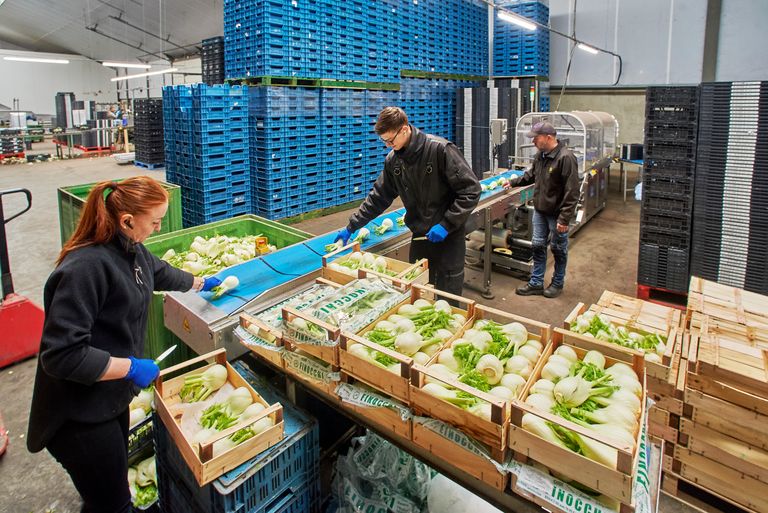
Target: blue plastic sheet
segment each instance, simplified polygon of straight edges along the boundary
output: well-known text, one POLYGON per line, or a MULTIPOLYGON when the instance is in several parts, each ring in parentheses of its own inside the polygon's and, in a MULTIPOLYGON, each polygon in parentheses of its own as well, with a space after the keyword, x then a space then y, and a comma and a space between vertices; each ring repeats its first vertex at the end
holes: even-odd
MULTIPOLYGON (((481 183, 487 185, 492 181, 496 181, 500 178, 504 178, 508 179, 514 176, 522 176, 525 172, 521 170, 511 170, 498 174, 498 175, 481 180, 481 183)), ((498 193, 501 189, 499 188, 495 188, 497 189, 485 191, 481 193, 481 200, 498 193)))
POLYGON ((215 276, 220 279, 233 275, 239 279, 239 286, 224 294, 220 298, 212 299, 213 293, 209 292, 201 292, 200 295, 218 308, 230 315, 235 312, 260 294, 287 281, 294 277, 281 275, 269 267, 261 259, 257 258, 224 270, 215 276))

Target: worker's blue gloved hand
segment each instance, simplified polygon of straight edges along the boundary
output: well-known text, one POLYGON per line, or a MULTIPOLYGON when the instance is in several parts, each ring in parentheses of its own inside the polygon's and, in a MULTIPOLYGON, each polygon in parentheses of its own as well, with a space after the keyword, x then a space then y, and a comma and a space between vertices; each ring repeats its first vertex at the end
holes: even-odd
POLYGON ((337 235, 334 241, 334 242, 338 242, 340 240, 342 241, 343 245, 347 245, 352 234, 353 233, 349 231, 349 229, 345 227, 337 233, 337 235))
POLYGON ((203 280, 205 281, 201 290, 207 292, 220 285, 221 285, 222 281, 215 277, 208 277, 203 280))
POLYGON ((427 232, 426 236, 429 241, 434 243, 438 243, 444 241, 448 234, 447 230, 440 224, 436 224, 427 232))
POLYGON ((130 368, 125 378, 126 379, 131 381, 141 388, 145 388, 152 383, 159 373, 159 367, 152 359, 138 359, 132 356, 129 358, 131 362, 130 368))

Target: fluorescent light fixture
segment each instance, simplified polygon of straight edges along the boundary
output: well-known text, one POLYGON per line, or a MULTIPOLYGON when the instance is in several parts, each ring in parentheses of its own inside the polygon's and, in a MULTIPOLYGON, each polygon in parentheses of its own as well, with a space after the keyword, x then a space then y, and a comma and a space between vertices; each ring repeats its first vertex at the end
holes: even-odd
POLYGON ((579 43, 578 42, 577 47, 582 50, 595 55, 599 53, 598 50, 590 46, 583 43, 579 43))
POLYGON ((178 70, 178 68, 169 68, 167 69, 161 70, 143 73, 140 73, 132 75, 128 75, 120 77, 111 78, 112 82, 131 79, 163 74, 168 73, 174 72, 178 70))
POLYGON ((532 22, 526 18, 521 16, 504 11, 498 11, 498 17, 503 20, 514 24, 531 31, 536 30, 536 25, 532 22))
POLYGON ((101 64, 106 67, 134 68, 141 69, 150 69, 151 65, 140 63, 132 63, 114 62, 106 61, 101 64))
POLYGON ((27 57, 5 56, 4 60, 12 61, 27 62, 41 63, 60 64, 67 64, 71 61, 64 59, 53 59, 39 58, 27 57))

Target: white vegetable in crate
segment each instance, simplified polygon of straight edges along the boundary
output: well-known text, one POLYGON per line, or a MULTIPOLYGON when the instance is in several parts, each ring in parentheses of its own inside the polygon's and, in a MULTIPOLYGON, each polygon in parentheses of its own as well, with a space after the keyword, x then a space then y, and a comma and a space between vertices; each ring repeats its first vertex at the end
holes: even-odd
POLYGON ((452 349, 445 349, 438 352, 437 363, 444 365, 452 371, 457 372, 459 371, 459 363, 454 357, 452 349))
POLYGON ((503 325, 501 328, 502 332, 509 337, 510 341, 517 345, 522 345, 527 341, 528 337, 528 333, 524 325, 518 322, 514 322, 503 325))
POLYGON ((492 335, 486 331, 483 331, 471 328, 465 331, 462 337, 467 340, 478 350, 482 352, 485 352, 492 341, 492 335))
POLYGON ((525 400, 525 403, 533 407, 543 411, 549 412, 555 404, 554 399, 550 396, 542 394, 537 393, 529 395, 525 400))
MULTIPOLYGON (((458 374, 446 366, 438 363, 434 363, 428 367, 430 373, 436 376, 437 378, 441 378, 447 380, 453 380, 457 378, 458 374)), ((442 382, 425 375, 425 383, 436 383, 442 385, 442 382)))
POLYGON ((395 338, 395 347, 397 351, 408 356, 412 355, 419 351, 423 343, 421 335, 412 331, 401 333, 395 338))
POLYGON ((517 395, 520 389, 526 384, 526 380, 518 374, 510 373, 504 375, 499 383, 502 386, 510 390, 513 394, 517 395))
POLYGON ((132 428, 137 425, 141 422, 146 419, 147 415, 145 411, 141 408, 129 409, 129 427, 132 428))
POLYGON ((431 357, 429 355, 423 352, 420 351, 415 354, 414 354, 412 358, 413 358, 414 362, 420 365, 426 365, 431 357))
POLYGON ((532 368, 531 362, 524 356, 520 355, 515 355, 507 360, 505 368, 507 372, 512 373, 518 374, 527 379, 530 375, 532 368))
POLYGON ((591 350, 586 353, 582 360, 585 363, 590 364, 590 363, 596 366, 600 369, 605 369, 605 357, 600 352, 595 350, 591 350))
POLYGON ((508 388, 504 386, 497 386, 490 389, 489 393, 505 401, 511 401, 517 396, 513 391, 508 388))
POLYGON ((396 331, 396 324, 395 324, 389 320, 382 320, 378 322, 377 322, 375 326, 373 327, 376 329, 387 331, 392 333, 396 331))
POLYGON ((504 373, 504 368, 502 364, 496 356, 491 354, 484 354, 478 361, 475 367, 477 371, 484 375, 490 385, 497 384, 501 379, 504 373))
POLYGON ((569 346, 562 345, 555 350, 554 354, 561 356, 565 358, 572 363, 578 361, 578 357, 574 349, 569 346))
POLYGON ((436 301, 435 300, 434 307, 436 311, 440 311, 451 314, 452 312, 452 308, 448 302, 444 300, 440 299, 436 301))
POLYGON ((478 404, 469 408, 470 413, 482 418, 485 420, 490 422, 492 418, 492 407, 490 403, 482 402, 478 404))
POLYGON ((526 343, 525 346, 527 346, 535 348, 536 350, 540 355, 543 350, 543 344, 537 340, 533 339, 529 339, 526 343))
POLYGON ((427 307, 432 306, 431 302, 422 298, 418 298, 413 302, 413 306, 419 308, 419 309, 427 307))
POLYGON ((540 353, 534 346, 526 344, 518 349, 518 355, 523 357, 527 359, 533 366, 538 360, 540 353))
POLYGON ((555 384, 551 381, 543 378, 536 381, 532 386, 529 393, 536 394, 542 394, 554 398, 554 388, 555 384))

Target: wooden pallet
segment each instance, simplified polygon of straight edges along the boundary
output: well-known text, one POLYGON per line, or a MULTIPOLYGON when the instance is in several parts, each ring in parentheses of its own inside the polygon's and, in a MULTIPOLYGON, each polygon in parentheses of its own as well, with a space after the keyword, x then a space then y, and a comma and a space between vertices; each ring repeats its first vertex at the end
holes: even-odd
POLYGON ((165 163, 146 163, 134 160, 134 166, 150 170, 154 170, 158 169, 163 168, 165 167, 165 163))
POLYGON ((703 513, 756 513, 755 511, 746 509, 723 497, 671 471, 664 470, 662 474, 661 491, 670 497, 683 504, 703 513))

